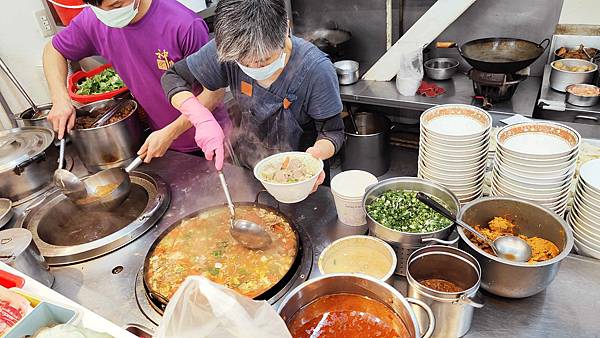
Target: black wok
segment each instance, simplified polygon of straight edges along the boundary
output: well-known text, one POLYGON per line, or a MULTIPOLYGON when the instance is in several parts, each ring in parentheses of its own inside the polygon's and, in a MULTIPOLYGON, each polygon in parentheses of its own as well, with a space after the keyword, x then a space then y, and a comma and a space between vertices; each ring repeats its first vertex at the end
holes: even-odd
POLYGON ((473 67, 478 70, 486 72, 495 73, 511 74, 529 66, 541 56, 549 45, 550 39, 545 39, 538 44, 526 40, 510 38, 484 38, 467 42, 459 47, 455 42, 439 42, 435 45, 439 48, 449 48, 456 47, 463 58, 473 67))

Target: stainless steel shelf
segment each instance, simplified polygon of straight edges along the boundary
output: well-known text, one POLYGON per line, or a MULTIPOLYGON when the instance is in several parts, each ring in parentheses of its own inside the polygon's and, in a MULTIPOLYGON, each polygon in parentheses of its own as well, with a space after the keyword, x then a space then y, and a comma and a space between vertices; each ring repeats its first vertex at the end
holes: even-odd
MULTIPOLYGON (((385 82, 369 81, 362 80, 353 85, 339 87, 342 101, 352 103, 368 104, 396 108, 419 111, 423 111, 436 105, 452 103, 459 104, 469 104, 480 105, 481 101, 473 99, 474 94, 472 81, 464 74, 458 72, 452 79, 445 81, 436 81, 425 78, 425 81, 432 82, 445 89, 446 93, 436 97, 412 96, 403 96, 398 93, 394 81, 385 82)), ((541 83, 541 77, 530 77, 519 85, 512 100, 494 104, 489 112, 509 115, 520 114, 526 116, 532 116, 535 108, 537 97, 541 83)))

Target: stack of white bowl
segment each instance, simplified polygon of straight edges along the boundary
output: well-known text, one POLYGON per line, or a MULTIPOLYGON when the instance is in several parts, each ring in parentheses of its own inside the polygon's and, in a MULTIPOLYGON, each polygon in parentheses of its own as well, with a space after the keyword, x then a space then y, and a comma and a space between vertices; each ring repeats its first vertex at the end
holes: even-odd
POLYGON ((463 204, 478 198, 482 195, 490 138, 492 118, 486 111, 471 105, 449 104, 434 107, 429 109, 422 114, 420 120, 420 135, 418 173, 419 177, 441 184, 453 192, 459 200, 463 204))
POLYGON ((528 200, 537 203, 550 209, 561 216, 565 213, 571 186, 576 168, 581 137, 575 130, 561 124, 550 122, 525 122, 507 126, 499 130, 496 136, 497 147, 494 162, 491 184, 491 195, 496 196, 511 196, 528 200))
POLYGON ((600 259, 600 159, 596 159, 585 163, 581 166, 572 208, 567 219, 574 233, 575 246, 578 252, 583 255, 600 259))

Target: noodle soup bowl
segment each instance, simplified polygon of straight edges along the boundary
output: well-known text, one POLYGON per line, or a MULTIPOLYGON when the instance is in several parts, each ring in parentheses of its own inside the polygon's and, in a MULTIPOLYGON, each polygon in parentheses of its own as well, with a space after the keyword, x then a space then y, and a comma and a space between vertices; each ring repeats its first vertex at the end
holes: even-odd
POLYGON ((307 153, 303 152, 285 152, 272 155, 258 162, 254 169, 254 175, 262 184, 269 193, 278 201, 282 203, 292 204, 300 202, 307 198, 311 192, 320 174, 323 170, 324 164, 322 160, 318 159, 307 153), (268 166, 275 163, 280 163, 284 161, 286 157, 300 159, 305 165, 310 166, 309 170, 313 173, 310 177, 296 182, 286 183, 282 183, 274 182, 265 178, 263 173, 268 166))

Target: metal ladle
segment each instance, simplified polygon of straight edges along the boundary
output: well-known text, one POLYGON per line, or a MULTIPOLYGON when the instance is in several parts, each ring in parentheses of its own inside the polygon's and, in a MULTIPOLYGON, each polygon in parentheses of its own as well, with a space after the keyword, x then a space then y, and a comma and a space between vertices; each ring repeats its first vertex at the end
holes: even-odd
POLYGON ((143 157, 139 156, 124 169, 119 167, 103 170, 82 180, 86 187, 87 195, 85 198, 73 200, 74 204, 87 209, 99 208, 109 210, 121 204, 127 197, 130 191, 131 185, 131 181, 129 173, 139 166, 143 161, 143 157), (102 188, 107 187, 114 186, 107 194, 98 194, 102 188))
POLYGON ((517 236, 502 236, 492 241, 484 235, 475 230, 475 229, 461 220, 457 219, 455 215, 437 202, 422 192, 418 192, 416 196, 419 200, 425 204, 460 226, 469 231, 489 245, 497 257, 517 262, 527 262, 530 258, 532 254, 531 248, 527 242, 517 236))
POLYGON ((86 186, 76 175, 69 171, 63 168, 64 158, 65 144, 65 140, 64 138, 60 140, 60 145, 58 165, 58 169, 55 170, 54 175, 54 183, 62 192, 65 195, 70 199, 75 200, 83 198, 87 196, 86 186))
POLYGON ((230 232, 233 238, 245 247, 249 249, 256 250, 262 249, 270 245, 272 240, 269 234, 261 227, 257 224, 246 220, 238 219, 236 221, 235 212, 235 208, 233 203, 222 171, 218 171, 218 173, 222 188, 225 194, 230 214, 230 232))

